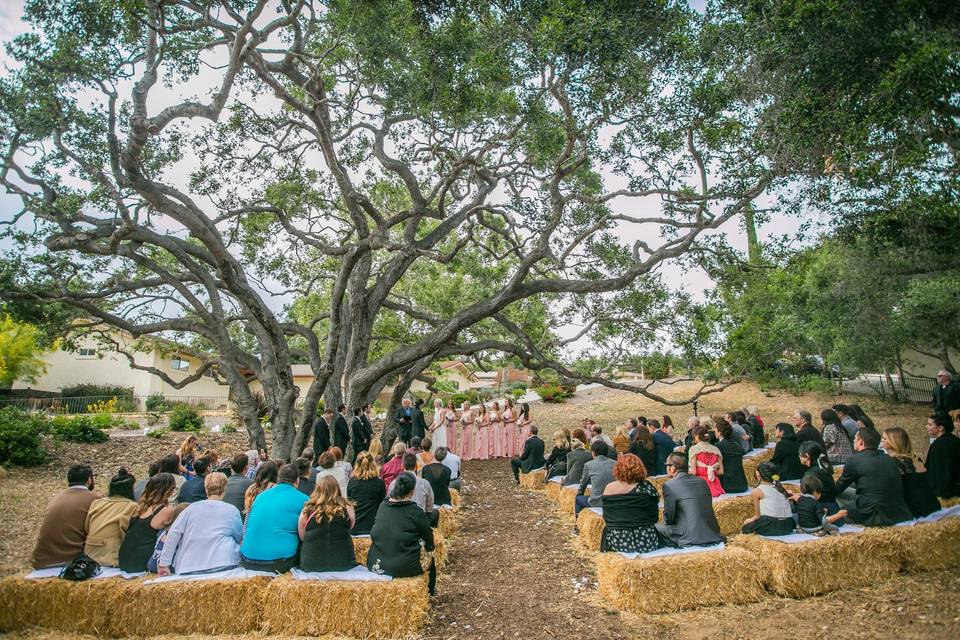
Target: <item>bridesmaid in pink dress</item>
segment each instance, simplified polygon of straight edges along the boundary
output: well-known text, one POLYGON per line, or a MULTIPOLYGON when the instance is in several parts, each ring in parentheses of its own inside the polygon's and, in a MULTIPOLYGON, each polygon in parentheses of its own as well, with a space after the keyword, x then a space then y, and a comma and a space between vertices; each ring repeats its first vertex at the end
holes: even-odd
POLYGON ((486 460, 490 459, 490 438, 491 426, 490 417, 487 411, 485 404, 481 403, 478 408, 477 412, 476 425, 477 435, 475 453, 478 460, 486 460))
POLYGON ((490 456, 493 458, 504 458, 503 445, 503 429, 500 406, 495 400, 492 404, 492 408, 489 414, 490 418, 491 428, 489 441, 490 449, 490 456))
POLYGON ((512 399, 508 398, 505 401, 505 407, 502 414, 503 426, 503 452, 505 457, 511 458, 516 457, 517 432, 516 427, 517 420, 512 399))
POLYGON ((475 421, 475 415, 469 402, 464 402, 462 406, 462 410, 460 418, 460 423, 462 427, 460 442, 461 442, 461 459, 465 461, 474 459, 476 457, 475 450, 476 431, 474 423, 475 421))
POLYGON ((519 419, 517 424, 519 431, 518 451, 522 451, 524 444, 531 434, 530 429, 532 426, 532 421, 530 418, 530 409, 528 403, 522 403, 520 410, 519 419))
POLYGON ((453 401, 449 400, 444 415, 444 420, 447 428, 448 448, 458 455, 462 455, 460 447, 460 438, 458 438, 457 427, 459 418, 453 401))

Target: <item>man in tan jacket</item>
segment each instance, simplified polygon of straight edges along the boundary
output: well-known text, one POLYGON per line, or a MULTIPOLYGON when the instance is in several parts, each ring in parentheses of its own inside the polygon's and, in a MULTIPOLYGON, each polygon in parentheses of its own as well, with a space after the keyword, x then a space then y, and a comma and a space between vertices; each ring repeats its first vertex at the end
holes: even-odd
POLYGON ((86 465, 74 465, 67 473, 68 488, 53 498, 47 506, 31 560, 32 566, 36 569, 66 564, 83 552, 86 539, 86 519, 90 504, 102 496, 93 492, 94 482, 92 469, 86 465))

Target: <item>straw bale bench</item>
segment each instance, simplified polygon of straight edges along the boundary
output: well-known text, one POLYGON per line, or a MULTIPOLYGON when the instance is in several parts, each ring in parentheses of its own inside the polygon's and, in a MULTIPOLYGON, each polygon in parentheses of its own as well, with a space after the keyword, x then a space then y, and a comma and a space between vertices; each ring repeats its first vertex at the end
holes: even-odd
POLYGON ((520 473, 519 476, 520 487, 529 490, 540 490, 544 489, 547 482, 545 469, 540 469, 529 472, 531 473, 520 473))

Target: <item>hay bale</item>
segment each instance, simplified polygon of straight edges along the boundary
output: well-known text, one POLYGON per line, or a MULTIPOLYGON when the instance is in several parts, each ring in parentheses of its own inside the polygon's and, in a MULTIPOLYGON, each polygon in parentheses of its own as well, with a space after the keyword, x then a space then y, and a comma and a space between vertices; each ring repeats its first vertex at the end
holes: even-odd
POLYGON ((618 553, 604 553, 597 556, 597 572, 600 598, 615 608, 637 614, 658 614, 725 604, 739 604, 759 601, 764 597, 763 576, 756 568, 756 556, 746 549, 729 547, 721 550, 650 558, 627 559, 618 553))
POLYGON ((450 509, 439 509, 439 519, 436 531, 442 534, 443 537, 450 539, 455 535, 459 528, 459 521, 454 511, 450 509))
POLYGON ((758 566, 765 574, 768 588, 778 595, 795 598, 803 598, 851 587, 868 586, 898 573, 902 563, 901 546, 890 543, 889 536, 869 529, 861 533, 826 537, 806 542, 790 544, 751 535, 741 535, 731 540, 731 545, 754 552, 759 557, 758 566))
POLYGON ((763 462, 768 461, 773 457, 773 449, 767 449, 757 455, 747 458, 743 458, 743 467, 745 475, 749 485, 752 487, 759 485, 756 479, 756 470, 758 465, 763 462))
MULTIPOLYGON (((560 491, 559 505, 562 511, 572 516, 575 512, 575 500, 579 488, 578 485, 563 486, 560 491)), ((592 494, 588 487, 585 491, 584 495, 588 496, 592 494)))
POLYGON ((352 538, 356 561, 360 565, 366 566, 367 557, 373 540, 368 536, 363 538, 357 537, 352 538))
POLYGON ((560 496, 562 489, 562 484, 555 482, 549 482, 549 480, 546 484, 546 494, 547 498, 554 502, 559 504, 560 500, 560 496))
POLYGON ((584 508, 579 514, 577 520, 578 536, 577 540, 580 545, 587 550, 596 551, 600 550, 602 537, 605 526, 602 516, 588 508, 584 508))
POLYGON ((754 515, 754 508, 751 496, 747 495, 723 500, 714 500, 713 506, 721 532, 724 536, 732 536, 740 533, 744 520, 754 515))
POLYGON ((960 505, 960 497, 954 497, 950 498, 938 498, 942 508, 948 508, 960 505))
POLYGON ((647 478, 650 483, 655 487, 658 493, 662 496, 663 491, 662 490, 663 486, 670 478, 666 475, 660 475, 656 476, 652 476, 647 478))
POLYGON ((891 545, 899 546, 902 556, 902 569, 911 573, 916 573, 960 567, 960 545, 956 544, 960 536, 960 518, 951 517, 934 522, 904 527, 892 527, 876 530, 876 534, 888 540, 891 545))
POLYGON ((263 633, 281 635, 312 636, 330 635, 377 639, 404 638, 418 633, 422 628, 429 606, 426 577, 398 579, 388 582, 369 582, 297 581, 287 575, 275 579, 264 589, 262 627, 263 633))
MULTIPOLYGON (((447 545, 445 537, 436 528, 434 531, 434 542, 435 546, 434 555, 438 570, 445 564, 447 557, 447 545)), ((353 540, 356 561, 359 565, 366 566, 369 552, 372 543, 372 539, 368 537, 364 538, 355 538, 353 540)))
POLYGON ((454 508, 454 511, 458 509, 462 502, 462 497, 460 491, 456 489, 451 488, 449 490, 451 498, 451 503, 454 508))
POLYGON ((542 469, 526 473, 519 473, 520 487, 530 490, 543 490, 546 484, 546 469, 542 469))
POLYGON ((34 626, 66 632, 90 634, 108 637, 149 636, 164 634, 244 634, 259 630, 263 587, 269 579, 217 580, 146 585, 143 580, 103 579, 76 583, 58 579, 30 580, 19 578, 8 578, 0 581, 0 630, 7 631, 34 626), (161 616, 143 616, 143 611, 164 612, 161 616))

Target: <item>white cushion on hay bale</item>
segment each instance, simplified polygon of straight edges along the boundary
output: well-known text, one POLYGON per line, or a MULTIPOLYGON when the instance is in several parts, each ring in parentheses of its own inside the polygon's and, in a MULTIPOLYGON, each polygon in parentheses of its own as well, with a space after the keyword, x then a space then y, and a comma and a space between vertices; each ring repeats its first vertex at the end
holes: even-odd
POLYGON ((305 572, 298 568, 292 569, 290 573, 295 580, 334 581, 388 582, 393 579, 391 576, 373 573, 365 567, 359 565, 347 571, 333 572, 305 572))

